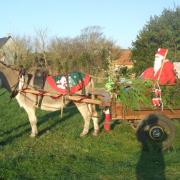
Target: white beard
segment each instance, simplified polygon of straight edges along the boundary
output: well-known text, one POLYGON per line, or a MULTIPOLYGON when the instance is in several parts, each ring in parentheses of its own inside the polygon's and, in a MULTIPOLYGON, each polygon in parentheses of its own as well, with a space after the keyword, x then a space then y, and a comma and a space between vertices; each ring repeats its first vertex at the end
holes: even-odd
POLYGON ((163 58, 161 57, 155 57, 154 66, 154 76, 161 67, 162 62, 163 58))

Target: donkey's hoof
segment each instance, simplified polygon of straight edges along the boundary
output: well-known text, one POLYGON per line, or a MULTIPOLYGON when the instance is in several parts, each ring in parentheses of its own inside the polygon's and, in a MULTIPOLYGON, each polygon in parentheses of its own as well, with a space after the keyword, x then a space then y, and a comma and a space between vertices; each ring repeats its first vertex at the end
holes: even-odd
POLYGON ((100 131, 96 130, 91 134, 94 136, 98 136, 98 132, 100 131))
POLYGON ((34 138, 38 135, 36 134, 32 134, 31 132, 30 137, 32 138, 34 138))
POLYGON ((35 138, 37 136, 33 134, 30 134, 31 139, 32 138, 35 138))
POLYGON ((83 131, 80 135, 80 137, 85 137, 88 133, 89 132, 84 133, 83 131))

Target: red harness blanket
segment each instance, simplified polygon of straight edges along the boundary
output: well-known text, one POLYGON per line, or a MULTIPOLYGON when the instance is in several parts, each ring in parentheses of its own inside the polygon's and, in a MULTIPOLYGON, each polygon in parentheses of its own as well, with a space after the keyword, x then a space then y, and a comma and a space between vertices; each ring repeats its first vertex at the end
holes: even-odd
POLYGON ((61 94, 65 95, 66 94, 72 94, 80 90, 84 90, 82 89, 86 87, 90 80, 90 76, 89 74, 85 74, 78 72, 74 72, 67 75, 53 76, 49 76, 47 77, 47 81, 51 87, 51 88, 55 90, 61 94))

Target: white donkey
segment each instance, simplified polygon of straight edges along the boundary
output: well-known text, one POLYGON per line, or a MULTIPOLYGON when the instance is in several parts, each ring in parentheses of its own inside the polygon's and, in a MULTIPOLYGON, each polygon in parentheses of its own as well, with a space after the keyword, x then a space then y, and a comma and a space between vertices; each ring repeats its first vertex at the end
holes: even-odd
MULTIPOLYGON (((36 95, 19 91, 18 90, 18 94, 15 96, 21 108, 22 106, 27 113, 32 130, 31 135, 31 137, 35 137, 38 133, 37 124, 37 118, 35 112, 35 108, 39 108, 37 104, 37 99, 36 95)), ((79 136, 85 136, 89 131, 89 126, 91 118, 92 118, 94 127, 94 130, 93 135, 97 135, 97 134, 99 130, 97 114, 94 107, 93 109, 91 104, 75 102, 74 103, 78 109, 82 116, 84 120, 84 127, 82 132, 79 136)), ((17 83, 18 79, 19 73, 18 71, 0 62, 0 78, 2 82, 3 87, 7 89, 11 93, 13 89, 13 86, 17 83)), ((40 109, 47 111, 56 111, 62 109, 71 101, 66 98, 67 96, 68 95, 64 95, 56 99, 51 98, 53 97, 48 96, 44 96, 41 103, 40 109)), ((87 94, 93 91, 94 85, 93 80, 91 79, 85 89, 86 94, 87 94)), ((56 93, 57 95, 57 92, 50 87, 47 81, 45 81, 44 90, 51 93, 56 93)), ((33 77, 32 77, 29 83, 29 87, 33 87, 33 77)), ((79 90, 81 91, 76 92, 76 94, 81 94, 83 90, 79 90)))

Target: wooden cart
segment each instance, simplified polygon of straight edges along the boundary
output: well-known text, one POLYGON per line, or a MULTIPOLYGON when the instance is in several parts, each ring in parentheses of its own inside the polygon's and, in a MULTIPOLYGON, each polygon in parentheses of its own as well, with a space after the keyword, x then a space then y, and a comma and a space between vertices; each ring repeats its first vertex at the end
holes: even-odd
MULTIPOLYGON (((104 91, 99 91, 101 92, 95 91, 95 95, 100 97, 97 99, 93 99, 86 97, 78 95, 74 95, 68 96, 68 99, 73 101, 82 103, 95 104, 109 109, 111 120, 119 120, 128 121, 130 124, 132 128, 136 130, 136 134, 138 139, 142 144, 146 144, 148 140, 152 140, 153 142, 160 143, 163 149, 166 149, 170 147, 175 136, 175 128, 174 124, 169 120, 172 119, 180 119, 180 109, 172 109, 174 110, 168 109, 161 109, 156 108, 152 109, 148 108, 142 108, 139 110, 133 110, 127 109, 119 102, 113 99, 113 101, 110 97, 108 93, 104 91)), ((37 94, 39 95, 39 91, 26 89, 23 92, 37 94)), ((49 96, 58 97, 60 96, 56 94, 51 94, 47 92, 43 92, 44 97, 45 96, 49 96)), ((105 118, 105 120, 104 124, 107 123, 105 118)))
MULTIPOLYGON (((153 113, 158 114, 160 114, 166 116, 170 119, 180 119, 180 108, 178 109, 172 109, 164 108, 163 110, 160 108, 141 108, 138 110, 134 110, 126 109, 120 102, 114 101, 112 101, 110 106, 111 114, 111 119, 114 120, 125 120, 130 122, 131 124, 132 122, 132 126, 136 124, 136 121, 138 121, 142 120, 149 115, 153 113)), ((133 127, 136 128, 136 126, 133 127)))
POLYGON ((175 126, 171 120, 176 119, 180 119, 180 108, 178 109, 170 109, 166 108, 162 110, 161 108, 141 108, 138 110, 134 110, 126 109, 120 102, 116 101, 113 100, 110 104, 109 109, 110 107, 111 119, 112 120, 121 120, 129 122, 132 128, 136 130, 136 134, 138 139, 143 145, 147 146, 147 142, 150 141, 154 143, 159 144, 161 145, 162 149, 166 149, 172 147, 172 142, 175 137, 175 126))

